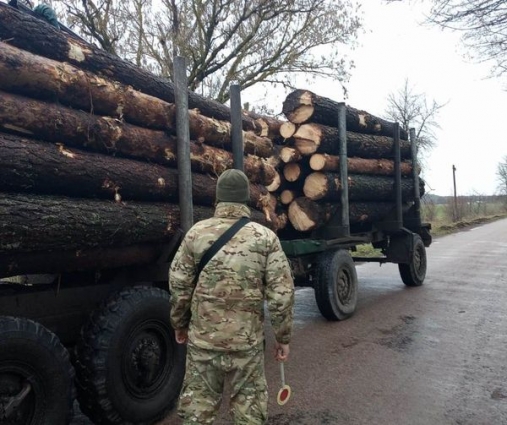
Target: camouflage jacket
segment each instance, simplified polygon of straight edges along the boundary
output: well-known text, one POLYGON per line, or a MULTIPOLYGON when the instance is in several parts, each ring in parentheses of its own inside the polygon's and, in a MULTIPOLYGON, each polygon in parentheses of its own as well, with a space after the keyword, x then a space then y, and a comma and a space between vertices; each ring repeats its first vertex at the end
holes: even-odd
POLYGON ((201 272, 197 284, 194 283, 199 262, 206 251, 233 223, 243 216, 250 216, 250 210, 244 204, 218 203, 214 217, 195 224, 186 235, 171 265, 169 283, 171 294, 171 322, 175 329, 189 329, 189 343, 203 349, 233 351, 250 349, 264 341, 264 300, 266 300, 276 339, 281 343, 289 343, 291 337, 294 297, 294 286, 290 267, 276 234, 260 224, 249 222, 211 259, 201 272))

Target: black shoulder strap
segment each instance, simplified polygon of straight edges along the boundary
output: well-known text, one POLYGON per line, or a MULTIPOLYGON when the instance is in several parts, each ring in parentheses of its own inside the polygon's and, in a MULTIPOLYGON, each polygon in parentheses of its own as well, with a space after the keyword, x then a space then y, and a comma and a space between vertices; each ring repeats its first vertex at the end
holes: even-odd
POLYGON ((201 272, 206 265, 223 246, 245 225, 250 221, 248 217, 242 217, 237 221, 217 239, 209 249, 205 253, 201 259, 199 263, 197 272, 196 277, 196 282, 201 272))

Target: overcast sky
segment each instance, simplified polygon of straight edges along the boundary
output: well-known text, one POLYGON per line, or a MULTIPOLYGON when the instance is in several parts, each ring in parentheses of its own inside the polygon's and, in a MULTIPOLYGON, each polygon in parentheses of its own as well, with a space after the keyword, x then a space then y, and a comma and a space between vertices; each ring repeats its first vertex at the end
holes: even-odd
POLYGON ((496 168, 503 155, 507 155, 507 136, 505 129, 507 122, 507 94, 505 81, 485 78, 489 75, 489 64, 473 64, 463 59, 464 50, 459 40, 460 34, 442 30, 433 26, 419 25, 424 19, 424 6, 394 3, 386 6, 379 0, 365 0, 363 4, 365 15, 365 26, 368 32, 361 38, 363 46, 355 51, 354 57, 356 65, 349 88, 349 103, 376 113, 384 113, 387 94, 400 85, 406 78, 429 97, 443 103, 449 101, 439 116, 438 146, 434 149, 426 162, 425 179, 435 194, 447 195, 452 193, 452 164, 456 166, 457 188, 459 194, 466 195, 475 191, 490 195, 496 191, 496 168))
MULTIPOLYGON (((380 0, 363 0, 364 21, 366 33, 360 37, 360 46, 350 54, 356 65, 348 89, 348 104, 376 115, 384 115, 387 104, 387 95, 402 86, 406 78, 415 86, 417 92, 424 92, 429 99, 434 99, 441 103, 449 102, 441 112, 438 119, 441 129, 437 131, 438 145, 427 159, 424 177, 427 183, 427 191, 440 195, 452 195, 452 164, 457 168, 457 190, 459 195, 467 195, 476 192, 483 194, 493 194, 497 189, 496 172, 497 164, 507 152, 506 134, 507 120, 507 81, 487 78, 490 69, 488 64, 472 64, 463 59, 464 50, 460 43, 458 34, 427 25, 420 25, 424 20, 425 7, 419 4, 411 5, 405 2, 386 5, 380 0)), ((329 81, 320 81, 305 87, 317 93, 339 101, 343 99, 341 88, 329 81)))

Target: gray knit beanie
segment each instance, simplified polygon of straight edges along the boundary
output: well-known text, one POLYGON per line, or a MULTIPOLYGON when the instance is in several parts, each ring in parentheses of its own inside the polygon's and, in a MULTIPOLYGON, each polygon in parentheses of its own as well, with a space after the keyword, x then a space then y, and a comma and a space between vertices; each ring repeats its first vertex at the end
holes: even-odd
POLYGON ((235 169, 228 169, 222 173, 218 179, 216 189, 216 196, 217 202, 223 202, 246 203, 250 200, 250 190, 248 178, 242 171, 235 169))

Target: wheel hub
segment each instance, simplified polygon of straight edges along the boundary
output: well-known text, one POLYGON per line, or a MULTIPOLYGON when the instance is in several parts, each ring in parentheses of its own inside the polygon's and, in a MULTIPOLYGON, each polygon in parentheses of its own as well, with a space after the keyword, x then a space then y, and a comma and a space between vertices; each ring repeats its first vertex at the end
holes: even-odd
POLYGON ((422 250, 417 248, 414 252, 413 260, 413 264, 415 272, 420 276, 424 271, 425 263, 424 253, 420 251, 422 250))
POLYGON ((7 425, 23 425, 31 423, 31 418, 33 414, 33 408, 32 403, 27 402, 23 403, 30 394, 32 388, 29 382, 22 376, 12 373, 0 374, 0 423, 7 425))
POLYGON ((136 329, 127 343, 122 372, 124 381, 127 389, 132 396, 141 399, 148 399, 154 396, 157 392, 159 388, 164 382, 171 368, 170 359, 168 358, 170 350, 168 346, 167 337, 164 336, 163 329, 154 324, 145 324, 136 329))
POLYGON ((348 273, 344 270, 340 270, 337 280, 337 294, 340 300, 344 305, 348 303, 351 297, 352 291, 351 279, 348 273))
POLYGON ((138 345, 137 345, 132 353, 132 363, 135 369, 138 373, 138 384, 142 387, 147 387, 152 383, 160 366, 161 354, 161 348, 158 342, 152 338, 145 338, 140 340, 138 345))

